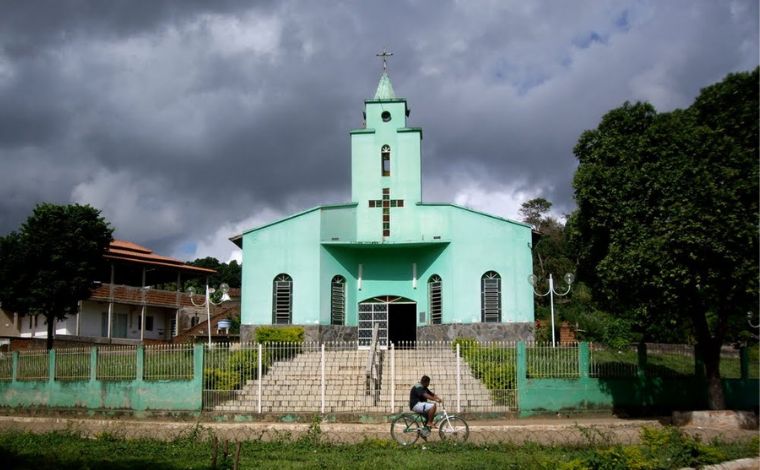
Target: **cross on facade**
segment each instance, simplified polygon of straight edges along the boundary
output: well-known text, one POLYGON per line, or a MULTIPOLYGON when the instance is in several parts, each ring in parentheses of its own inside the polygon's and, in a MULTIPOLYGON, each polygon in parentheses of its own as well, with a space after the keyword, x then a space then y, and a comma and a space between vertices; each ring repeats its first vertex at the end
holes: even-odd
POLYGON ((382 58, 383 62, 383 68, 384 72, 387 71, 387 58, 394 55, 392 54, 394 53, 388 52, 385 47, 382 52, 375 55, 382 58))
POLYGON ((382 188, 382 199, 378 200, 369 200, 369 207, 372 208, 377 207, 382 209, 383 232, 383 237, 387 237, 390 236, 390 208, 399 208, 404 207, 404 199, 390 199, 390 188, 382 188))

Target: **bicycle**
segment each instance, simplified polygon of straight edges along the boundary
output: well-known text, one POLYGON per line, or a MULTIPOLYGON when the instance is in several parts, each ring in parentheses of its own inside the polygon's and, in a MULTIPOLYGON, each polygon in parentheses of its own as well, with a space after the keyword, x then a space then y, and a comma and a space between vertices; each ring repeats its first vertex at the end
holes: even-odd
MULTIPOLYGON (((400 444, 405 446, 414 444, 420 437, 427 439, 422 433, 423 427, 428 418, 420 413, 412 412, 405 412, 396 417, 391 423, 391 436, 400 444)), ((434 418, 434 426, 438 424, 439 437, 443 441, 458 442, 465 442, 469 436, 469 427, 466 421, 462 417, 454 415, 448 415, 441 401, 440 406, 441 412, 436 414, 434 418)))

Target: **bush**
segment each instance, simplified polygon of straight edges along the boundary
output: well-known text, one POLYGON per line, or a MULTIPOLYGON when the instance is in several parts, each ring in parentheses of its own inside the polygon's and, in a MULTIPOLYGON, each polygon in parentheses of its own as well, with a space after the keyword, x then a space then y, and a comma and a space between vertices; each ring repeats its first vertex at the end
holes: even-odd
MULTIPOLYGON (((258 351, 255 349, 241 349, 230 353, 225 360, 220 361, 219 367, 204 368, 204 374, 205 388, 211 390, 238 390, 249 380, 257 378, 258 360, 258 351)), ((266 371, 271 362, 265 353, 262 357, 262 374, 266 371)))
POLYGON ((259 343, 276 342, 285 342, 302 343, 304 340, 304 328, 296 326, 284 327, 264 326, 256 327, 255 334, 255 341, 259 343))

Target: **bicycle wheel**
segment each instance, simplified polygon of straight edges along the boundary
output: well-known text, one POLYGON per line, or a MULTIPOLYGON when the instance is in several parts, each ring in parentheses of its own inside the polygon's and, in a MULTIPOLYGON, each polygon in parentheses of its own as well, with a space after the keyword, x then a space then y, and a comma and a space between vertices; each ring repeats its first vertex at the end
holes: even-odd
POLYGON ((443 419, 439 427, 439 436, 442 441, 459 442, 465 442, 469 436, 469 429, 468 425, 464 419, 456 416, 451 416, 447 419, 449 420, 443 419))
POLYGON ((417 441, 419 437, 420 423, 415 417, 408 414, 402 414, 393 420, 391 424, 391 436, 401 445, 405 446, 413 444, 417 441))

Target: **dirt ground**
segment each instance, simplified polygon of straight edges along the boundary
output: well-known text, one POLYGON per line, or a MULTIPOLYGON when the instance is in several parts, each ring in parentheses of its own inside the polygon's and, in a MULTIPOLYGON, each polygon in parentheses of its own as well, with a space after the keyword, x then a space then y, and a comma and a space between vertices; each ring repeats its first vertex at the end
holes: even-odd
MULTIPOLYGON (((291 440, 307 434, 318 434, 322 440, 337 443, 349 443, 360 442, 365 439, 391 440, 389 423, 373 424, 325 422, 320 423, 306 422, 295 423, 273 422, 220 422, 200 421, 196 422, 159 420, 56 417, 0 416, 0 431, 10 430, 35 432, 68 431, 91 437, 102 435, 127 438, 151 438, 169 440, 184 436, 195 436, 199 439, 213 435, 220 439, 232 441, 263 440, 291 440)), ((546 445, 629 443, 638 443, 642 427, 662 427, 668 419, 623 419, 611 417, 599 418, 547 418, 537 418, 514 420, 469 420, 470 442, 478 444, 493 443, 507 443, 520 444, 529 442, 546 445)), ((706 441, 716 438, 728 441, 749 439, 759 434, 757 429, 749 430, 727 427, 684 426, 680 429, 690 434, 699 436, 706 441)), ((435 441, 439 439, 435 431, 428 440, 435 441)))

